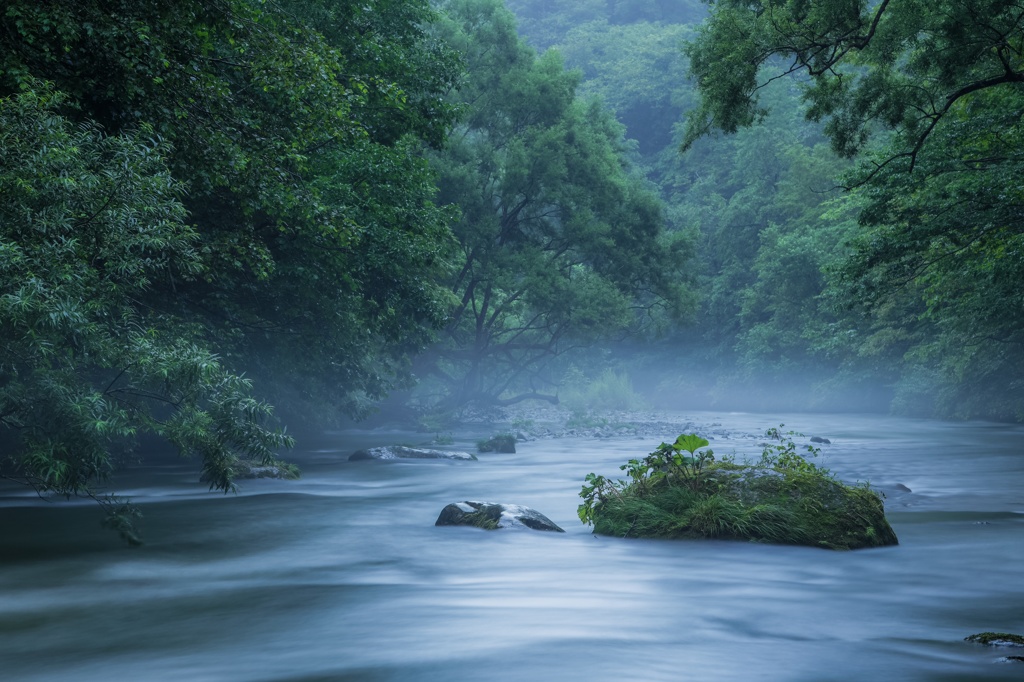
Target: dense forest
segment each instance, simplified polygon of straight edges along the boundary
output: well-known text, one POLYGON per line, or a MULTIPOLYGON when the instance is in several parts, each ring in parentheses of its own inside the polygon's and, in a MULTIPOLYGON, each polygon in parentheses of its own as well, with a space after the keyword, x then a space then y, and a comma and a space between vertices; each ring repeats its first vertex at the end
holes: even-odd
POLYGON ((237 458, 271 462, 292 443, 284 424, 322 425, 367 416, 387 399, 423 415, 531 399, 555 402, 570 388, 627 380, 661 406, 880 410, 940 418, 1024 420, 1024 224, 1019 166, 1024 163, 1024 9, 1004 0, 917 2, 614 0, 275 0, 9 0, 0 15, 0 431, 6 459, 0 473, 47 493, 95 497, 113 512, 111 523, 127 530, 130 509, 94 488, 151 435, 202 461, 205 480, 228 491, 237 458))

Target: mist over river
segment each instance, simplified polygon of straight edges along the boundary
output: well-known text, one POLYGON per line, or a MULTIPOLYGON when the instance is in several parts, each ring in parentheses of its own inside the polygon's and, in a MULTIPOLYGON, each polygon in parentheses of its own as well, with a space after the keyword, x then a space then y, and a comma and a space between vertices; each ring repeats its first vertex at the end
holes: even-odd
MULTIPOLYGON (((197 462, 136 467, 115 481, 143 510, 144 547, 129 549, 100 525, 94 503, 47 503, 7 483, 0 488, 0 678, 7 681, 377 681, 892 680, 1018 680, 1024 678, 1024 663, 997 662, 1001 657, 1024 652, 964 643, 964 636, 981 631, 1024 632, 1024 426, 933 422, 874 416, 689 413, 677 418, 712 436, 715 453, 756 456, 764 429, 779 425, 833 440, 821 449, 825 464, 845 481, 868 481, 887 496, 886 511, 901 545, 853 552, 717 541, 644 541, 593 536, 577 519, 578 492, 588 471, 619 477, 618 465, 676 436, 542 439, 519 444, 517 454, 481 454, 478 461, 347 462, 350 452, 371 445, 425 442, 425 434, 377 431, 330 433, 301 444, 289 457, 304 469, 300 481, 244 480, 238 496, 209 493, 197 481, 197 462), (565 534, 433 526, 444 505, 461 499, 505 502, 533 507, 567 530, 565 534)), ((484 425, 474 432, 457 432, 453 449, 474 451, 474 442, 504 425, 484 425)))

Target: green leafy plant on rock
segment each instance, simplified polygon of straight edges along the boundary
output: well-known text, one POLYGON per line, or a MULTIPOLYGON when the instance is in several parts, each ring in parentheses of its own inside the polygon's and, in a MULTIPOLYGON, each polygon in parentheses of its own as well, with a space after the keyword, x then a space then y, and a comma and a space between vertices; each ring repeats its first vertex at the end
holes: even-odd
POLYGON ((898 540, 886 520, 881 498, 866 485, 847 486, 796 452, 797 446, 788 435, 771 428, 766 435, 774 441, 767 445, 760 460, 752 464, 737 464, 732 461, 716 461, 706 439, 694 434, 681 435, 673 444, 663 443, 643 459, 632 459, 620 467, 629 479, 613 481, 594 473, 589 474, 579 496, 584 500, 577 510, 582 522, 593 525, 595 533, 625 537, 684 538, 716 538, 814 546, 838 550, 898 544, 898 540))
MULTIPOLYGON (((815 464, 797 452, 798 448, 792 437, 802 437, 804 434, 795 431, 783 432, 784 424, 780 424, 778 428, 772 427, 766 430, 765 436, 770 441, 764 444, 761 457, 757 466, 764 468, 783 469, 810 473, 819 472, 827 474, 828 470, 815 464)), ((820 448, 807 444, 804 449, 810 457, 818 458, 821 452, 820 448)))

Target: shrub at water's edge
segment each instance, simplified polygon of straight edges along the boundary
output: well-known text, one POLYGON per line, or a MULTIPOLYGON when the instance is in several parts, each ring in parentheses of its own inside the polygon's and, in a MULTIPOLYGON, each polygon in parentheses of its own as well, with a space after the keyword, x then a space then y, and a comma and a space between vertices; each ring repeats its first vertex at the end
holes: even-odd
MULTIPOLYGON (((841 550, 899 544, 896 536, 885 517, 881 497, 865 485, 848 486, 835 479, 830 472, 797 453, 793 440, 773 427, 765 434, 772 440, 757 463, 738 464, 730 459, 717 462, 705 439, 695 435, 682 435, 672 444, 663 443, 644 459, 633 459, 621 467, 630 480, 613 481, 590 473, 580 494, 584 501, 578 509, 581 520, 594 526, 594 533, 624 537, 670 538, 715 538, 813 546, 841 550)), ((818 449, 808 445, 809 455, 818 455, 818 449)))

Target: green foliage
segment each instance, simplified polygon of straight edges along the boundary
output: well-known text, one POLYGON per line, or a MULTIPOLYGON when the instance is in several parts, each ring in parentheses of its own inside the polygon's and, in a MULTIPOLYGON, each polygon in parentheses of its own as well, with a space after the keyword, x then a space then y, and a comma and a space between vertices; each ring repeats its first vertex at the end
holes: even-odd
POLYGON ((422 431, 438 433, 447 429, 452 426, 455 420, 453 412, 448 411, 432 411, 419 414, 416 420, 418 430, 422 431))
POLYGON ((408 373, 408 355, 426 344, 445 318, 451 298, 438 282, 445 272, 452 244, 447 226, 453 213, 434 204, 435 184, 420 149, 423 142, 440 145, 454 117, 443 97, 457 78, 457 57, 428 33, 434 14, 427 1, 309 2, 99 0, 38 2, 19 0, 7 3, 0 19, 0 96, 34 88, 35 79, 47 80, 68 97, 68 114, 85 125, 95 123, 114 135, 148 126, 165 141, 165 163, 172 177, 188 190, 179 197, 195 227, 195 251, 203 276, 159 280, 145 293, 148 305, 194 321, 225 364, 258 380, 263 392, 285 398, 297 415, 360 414, 408 373))
POLYGON ((578 516, 584 524, 594 524, 595 508, 611 496, 621 497, 620 488, 604 477, 590 472, 585 478, 585 482, 579 495, 584 500, 578 507, 578 516))
POLYGON ((572 28, 601 18, 607 11, 607 0, 507 0, 506 5, 511 12, 515 13, 520 30, 532 45, 539 50, 545 50, 559 43, 564 35, 572 28))
POLYGON ((708 441, 694 434, 679 436, 673 444, 662 443, 651 453, 643 459, 631 459, 619 468, 627 473, 629 481, 612 482, 603 477, 591 473, 586 478, 587 483, 579 495, 585 500, 577 510, 582 521, 589 524, 595 522, 595 511, 601 502, 611 496, 620 498, 627 489, 642 495, 657 488, 666 480, 683 482, 687 488, 696 492, 704 482, 701 475, 707 465, 715 460, 711 449, 696 453, 697 448, 708 446, 708 441), (682 456, 683 451, 690 453, 690 457, 682 456))
POLYGON ((827 121, 826 130, 837 152, 850 156, 862 150, 872 132, 882 128, 894 129, 901 154, 910 164, 942 119, 973 93, 992 88, 1015 88, 1021 81, 1019 49, 1010 37, 1019 37, 1022 28, 1019 13, 1013 5, 1000 0, 882 3, 815 0, 790 3, 729 1, 715 4, 699 38, 686 48, 701 94, 701 105, 690 118, 690 143, 712 126, 731 133, 760 119, 764 110, 759 99, 760 86, 779 72, 805 72, 809 77, 803 88, 810 118, 827 121))
POLYGON ((454 227, 462 256, 449 286, 457 302, 435 356, 419 373, 436 377, 449 387, 448 403, 516 400, 520 394, 536 396, 551 383, 542 373, 549 360, 575 348, 645 327, 657 314, 677 318, 691 303, 684 270, 688 245, 684 239, 665 238, 663 206, 650 187, 629 168, 622 128, 599 103, 577 98, 578 75, 565 70, 560 56, 551 50, 539 57, 516 37, 514 17, 496 0, 454 0, 440 4, 447 17, 440 30, 442 36, 465 56, 468 74, 455 99, 466 112, 445 150, 434 157, 443 202, 458 204, 463 214, 454 227))
POLYGON ((682 113, 682 102, 688 97, 689 88, 686 82, 686 61, 680 49, 683 39, 693 36, 691 26, 671 23, 634 23, 619 25, 602 20, 574 26, 557 45, 569 67, 581 69, 584 78, 580 90, 582 94, 596 96, 616 113, 618 120, 625 125, 628 136, 636 140, 640 154, 648 156, 672 145, 673 128, 682 113))
POLYGON ((570 418, 566 420, 566 427, 570 429, 583 429, 602 428, 607 426, 611 423, 607 418, 599 416, 588 410, 572 410, 570 418))
POLYGON ((698 448, 709 446, 709 441, 695 434, 679 435, 672 448, 676 451, 686 450, 692 457, 698 448))
POLYGON ((1024 636, 1008 633, 986 632, 970 635, 965 637, 965 641, 992 646, 1005 646, 1024 647, 1024 636))
MULTIPOLYGON (((785 72, 806 75, 800 86, 809 119, 820 122, 837 154, 862 157, 858 168, 846 176, 861 229, 836 261, 823 263, 826 280, 821 300, 832 305, 831 334, 804 327, 801 342, 839 357, 845 369, 871 367, 880 375, 895 377, 898 405, 930 415, 1021 419, 1024 415, 1020 376, 1024 313, 1014 284, 1021 276, 1019 245, 1024 229, 1019 218, 1015 179, 1019 174, 1024 71, 1020 48, 1024 27, 1017 7, 999 0, 925 3, 850 3, 837 0, 814 0, 800 3, 722 2, 713 4, 711 18, 687 50, 700 94, 682 145, 698 149, 698 139, 713 128, 731 132, 767 119, 769 85, 785 72)), ((770 352, 777 330, 756 326, 743 339, 744 351, 770 352)))
POLYGON ((633 388, 632 383, 627 373, 607 368, 596 378, 589 380, 574 364, 566 374, 562 384, 563 388, 559 392, 560 403, 576 414, 583 415, 592 412, 622 411, 642 409, 646 406, 645 400, 633 388))
POLYGON ((765 435, 770 441, 764 444, 760 459, 755 466, 766 468, 811 474, 831 475, 828 470, 809 461, 807 457, 815 458, 820 456, 821 449, 810 444, 803 447, 808 455, 802 455, 797 452, 797 446, 793 439, 794 436, 799 437, 805 435, 794 431, 782 432, 784 425, 780 424, 779 428, 771 427, 765 431, 765 435))
POLYGON ((563 43, 564 35, 591 22, 605 25, 624 25, 645 24, 652 25, 695 24, 700 22, 706 13, 701 0, 617 0, 613 2, 606 0, 508 0, 506 4, 518 17, 521 30, 531 44, 542 50, 563 43))
POLYGON ((291 438, 263 427, 271 408, 250 396, 251 382, 226 370, 219 359, 196 341, 199 331, 193 324, 143 303, 158 282, 189 282, 206 272, 197 248, 198 234, 184 222, 183 188, 168 171, 164 157, 166 146, 145 126, 134 135, 106 136, 93 126, 74 126, 58 112, 67 99, 39 82, 31 90, 0 100, 0 258, 0 426, 15 443, 5 454, 14 477, 42 493, 98 498, 109 511, 107 524, 133 544, 138 540, 130 522, 135 513, 120 500, 99 498, 94 488, 114 470, 116 452, 127 449, 136 435, 147 432, 165 437, 187 455, 198 455, 214 489, 232 490, 231 466, 239 457, 269 462, 278 448, 291 446, 291 438))
POLYGON ((863 231, 853 243, 853 254, 836 273, 833 296, 847 305, 849 327, 860 333, 864 345, 880 356, 897 358, 903 368, 900 386, 904 404, 928 416, 981 417, 1016 420, 1024 418, 1024 396, 1019 379, 1024 350, 1024 310, 1015 284, 1024 273, 1019 247, 1024 241, 1024 225, 1015 211, 1022 198, 1015 185, 1023 139, 1019 113, 1024 110, 1024 91, 1007 89, 978 92, 966 104, 954 106, 930 135, 928 143, 917 155, 914 173, 894 163, 869 178, 865 169, 857 178, 867 182, 864 188, 863 231))
POLYGON ((740 539, 774 543, 807 545, 835 549, 849 549, 896 544, 897 540, 885 517, 880 497, 866 486, 846 486, 796 453, 790 435, 771 428, 766 435, 779 443, 766 447, 762 459, 754 465, 737 465, 731 462, 715 462, 710 450, 696 452, 708 442, 694 434, 682 435, 672 444, 662 444, 645 459, 633 459, 620 467, 630 479, 614 481, 589 473, 580 494, 584 501, 577 510, 582 522, 593 525, 596 533, 626 537, 697 538, 740 539))
POLYGON ((516 438, 514 434, 508 433, 499 433, 488 439, 478 441, 477 446, 478 451, 482 453, 490 452, 503 453, 516 453, 516 438))

